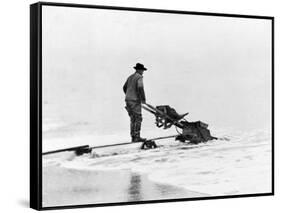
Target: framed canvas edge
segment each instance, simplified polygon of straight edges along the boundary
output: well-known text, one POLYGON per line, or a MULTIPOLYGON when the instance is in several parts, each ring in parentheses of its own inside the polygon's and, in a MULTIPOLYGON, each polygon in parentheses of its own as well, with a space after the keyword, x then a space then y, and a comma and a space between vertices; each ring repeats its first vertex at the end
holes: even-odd
POLYGON ((247 15, 239 14, 214 13, 206 12, 184 11, 177 10, 155 9, 126 7, 110 6, 67 3, 45 2, 38 2, 30 5, 30 208, 38 210, 44 210, 67 209, 80 208, 97 207, 114 206, 158 203, 190 201, 207 200, 219 199, 240 198, 250 197, 271 196, 275 195, 275 168, 274 131, 275 127, 274 112, 274 38, 274 16, 268 16, 247 15), (42 205, 42 6, 53 6, 66 7, 87 8, 100 9, 119 10, 141 12, 152 12, 163 13, 182 14, 226 17, 239 18, 262 19, 271 20, 271 73, 272 77, 271 82, 272 88, 271 92, 272 100, 272 110, 271 114, 272 126, 271 132, 272 156, 272 183, 271 192, 263 193, 218 196, 190 198, 174 199, 152 200, 128 202, 104 203, 60 206, 44 207, 42 205))
POLYGON ((42 81, 41 74, 42 70, 41 63, 42 58, 41 55, 41 25, 41 5, 37 3, 30 5, 30 207, 38 210, 42 209, 42 147, 42 91, 42 81))
POLYGON ((271 16, 253 15, 225 13, 205 12, 192 11, 176 10, 160 9, 150 8, 130 7, 118 6, 98 5, 83 4, 73 3, 67 3, 49 2, 39 1, 38 4, 42 6, 49 6, 66 7, 87 8, 101 9, 118 10, 132 11, 139 12, 151 12, 162 13, 183 14, 195 15, 214 16, 230 17, 235 18, 233 17, 241 18, 264 19, 275 19, 273 18, 275 17, 271 16))

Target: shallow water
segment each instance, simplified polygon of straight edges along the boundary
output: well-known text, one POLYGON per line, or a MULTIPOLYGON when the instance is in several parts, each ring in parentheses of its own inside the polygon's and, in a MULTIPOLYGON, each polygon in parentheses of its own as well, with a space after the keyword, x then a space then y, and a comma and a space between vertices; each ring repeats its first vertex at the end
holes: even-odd
MULTIPOLYGON (((50 177, 49 172, 50 168, 60 168, 58 178, 68 177, 69 179, 62 190, 56 193, 72 193, 68 186, 71 188, 73 180, 80 189, 80 184, 85 184, 86 189, 95 180, 101 176, 94 176, 95 172, 100 171, 95 174, 107 174, 113 172, 118 181, 116 187, 113 191, 119 192, 123 197, 115 197, 107 189, 107 185, 103 185, 99 180, 97 185, 93 185, 89 188, 97 190, 102 195, 109 194, 99 199, 86 197, 81 192, 81 199, 76 203, 110 202, 127 201, 131 200, 176 198, 183 195, 183 197, 194 196, 194 194, 190 194, 190 190, 195 192, 212 196, 247 194, 266 193, 271 192, 272 182, 271 159, 272 155, 271 144, 271 133, 265 130, 255 130, 250 132, 232 131, 221 130, 223 131, 214 131, 214 135, 225 140, 216 140, 192 146, 180 143, 175 143, 171 138, 167 146, 162 146, 156 149, 143 151, 135 148, 131 149, 123 147, 115 151, 111 154, 95 158, 89 154, 77 157, 72 153, 62 153, 43 157, 43 168, 48 168, 44 174, 45 181, 45 185, 52 189, 52 182, 55 186, 59 180, 53 181, 58 172, 54 172, 54 177, 50 177), (74 181, 68 171, 74 171, 80 174, 74 181), (167 186, 172 187, 164 191, 164 196, 159 192, 167 186), (141 191, 137 186, 140 178, 141 180, 141 191), (127 189, 132 185, 131 196, 127 189), (133 177, 133 174, 137 174, 141 177, 133 177), (161 183, 162 184, 160 188, 155 187, 161 183), (85 178, 91 173, 91 178, 85 178)), ((71 200, 71 196, 66 195, 66 201, 71 200)), ((47 190, 50 192, 55 193, 53 190, 47 190)), ((109 179, 105 182, 113 181, 109 179)))
POLYGON ((106 203, 127 202, 149 200, 156 200, 182 198, 207 196, 206 194, 198 193, 186 190, 181 188, 166 184, 158 184, 148 179, 146 175, 126 170, 91 171, 68 169, 58 166, 48 166, 43 168, 43 207, 57 206, 106 203))

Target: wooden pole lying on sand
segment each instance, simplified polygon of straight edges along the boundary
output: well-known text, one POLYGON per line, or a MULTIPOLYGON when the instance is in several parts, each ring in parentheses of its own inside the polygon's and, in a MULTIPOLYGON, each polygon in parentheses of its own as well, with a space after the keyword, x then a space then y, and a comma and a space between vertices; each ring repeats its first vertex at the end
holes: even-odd
MULTIPOLYGON (((145 141, 142 141, 138 142, 129 142, 114 144, 105 145, 93 147, 89 147, 89 149, 95 149, 102 148, 111 147, 125 145, 131 144, 144 142, 145 141)), ((177 137, 179 135, 177 134, 178 135, 174 135, 159 137, 148 139, 146 140, 148 141, 155 140, 159 140, 164 139, 177 137)))
MULTIPOLYGON (((141 142, 129 142, 113 144, 98 146, 93 146, 91 147, 88 145, 79 146, 62 149, 50 151, 41 154, 44 155, 53 154, 61 152, 69 151, 82 152, 90 152, 90 150, 94 149, 103 148, 119 146, 132 144, 136 143, 140 143, 144 141, 139 141, 141 142)), ((179 135, 177 134, 178 135, 174 135, 159 137, 148 139, 146 140, 148 141, 152 141, 164 139, 177 137, 179 135)))
POLYGON ((67 151, 75 151, 81 149, 85 149, 89 148, 89 145, 82 145, 84 146, 79 146, 73 147, 62 149, 50 151, 43 153, 41 154, 44 155, 45 155, 57 153, 67 151))

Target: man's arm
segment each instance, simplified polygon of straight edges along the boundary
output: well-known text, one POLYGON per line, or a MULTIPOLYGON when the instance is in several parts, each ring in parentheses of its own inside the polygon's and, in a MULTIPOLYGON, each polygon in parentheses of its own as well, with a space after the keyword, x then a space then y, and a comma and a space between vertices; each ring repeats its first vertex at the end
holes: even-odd
POLYGON ((144 89, 143 82, 143 78, 140 78, 137 83, 137 86, 140 99, 142 103, 146 103, 146 99, 144 89))

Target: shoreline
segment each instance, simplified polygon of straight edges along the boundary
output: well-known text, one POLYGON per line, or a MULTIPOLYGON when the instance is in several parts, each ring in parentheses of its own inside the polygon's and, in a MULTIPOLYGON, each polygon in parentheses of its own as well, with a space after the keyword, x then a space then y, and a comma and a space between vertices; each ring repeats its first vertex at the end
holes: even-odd
POLYGON ((93 204, 127 202, 154 200, 179 199, 182 198, 203 197, 210 196, 207 194, 203 194, 198 192, 190 191, 180 187, 168 184, 158 183, 149 179, 146 174, 143 174, 124 169, 118 170, 91 170, 81 170, 66 168, 56 165, 43 167, 43 181, 42 185, 43 197, 43 207, 74 205, 93 204))

